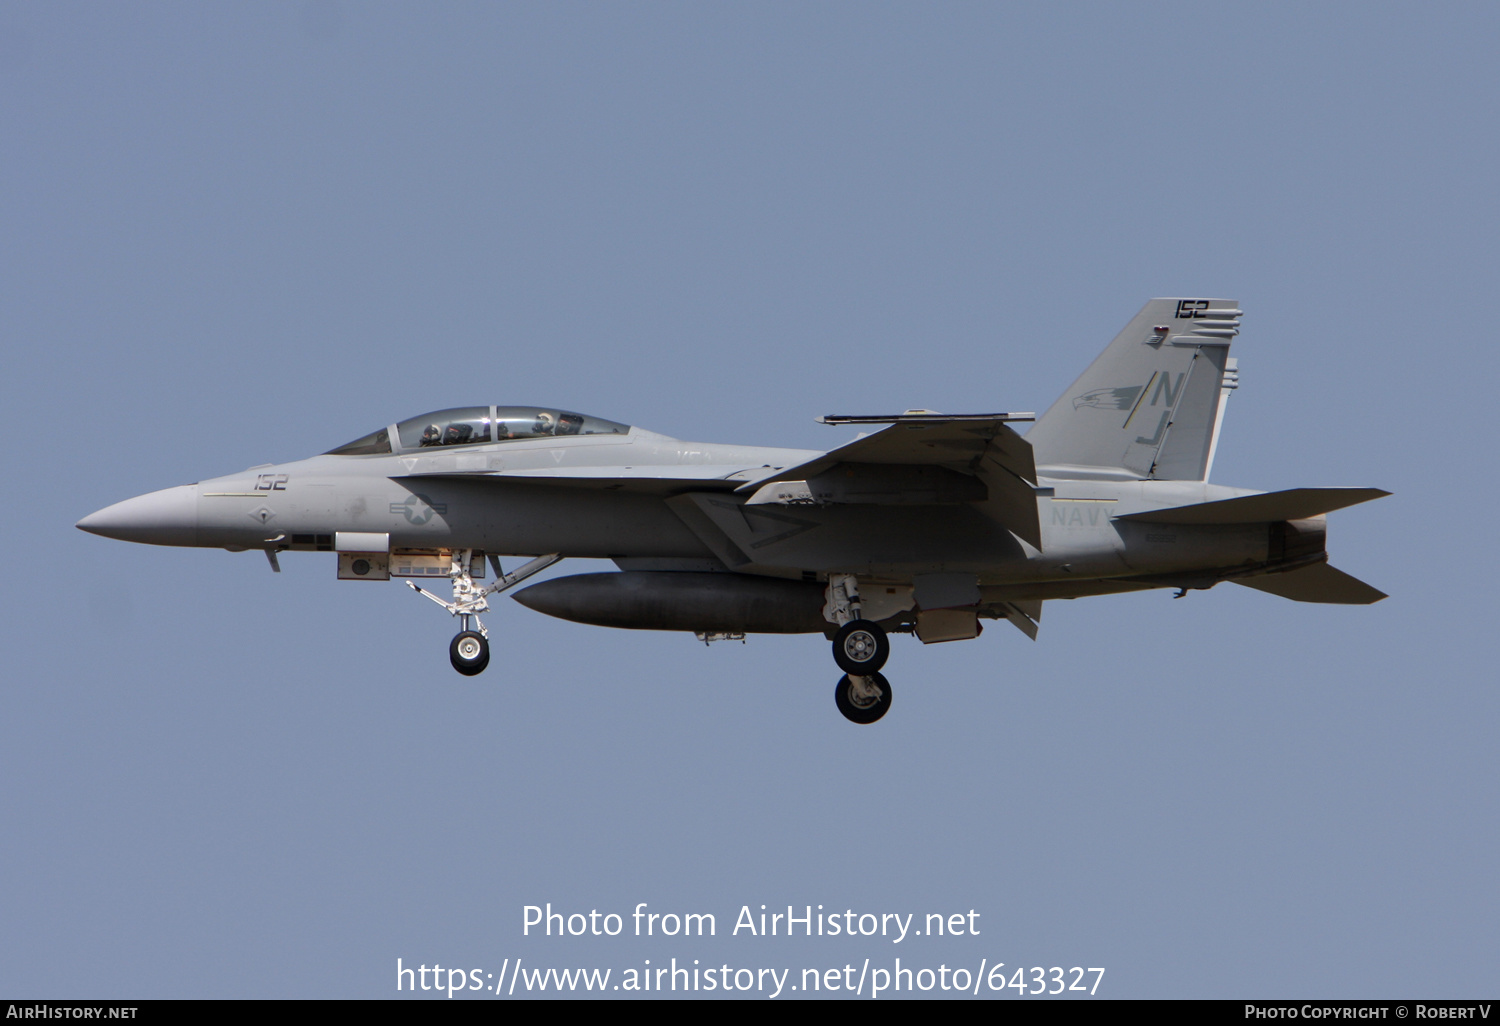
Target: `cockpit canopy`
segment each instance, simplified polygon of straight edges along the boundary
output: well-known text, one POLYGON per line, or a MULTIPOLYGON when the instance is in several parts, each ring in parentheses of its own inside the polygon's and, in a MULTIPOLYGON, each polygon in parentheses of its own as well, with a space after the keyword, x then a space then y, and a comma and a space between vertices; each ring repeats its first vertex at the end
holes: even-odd
MULTIPOLYGON (((397 443, 402 450, 469 445, 553 436, 611 434, 627 434, 630 426, 606 420, 561 410, 530 407, 491 406, 448 409, 408 419, 396 425, 397 443)), ((330 451, 329 455, 391 454, 393 450, 389 428, 385 428, 330 451)))

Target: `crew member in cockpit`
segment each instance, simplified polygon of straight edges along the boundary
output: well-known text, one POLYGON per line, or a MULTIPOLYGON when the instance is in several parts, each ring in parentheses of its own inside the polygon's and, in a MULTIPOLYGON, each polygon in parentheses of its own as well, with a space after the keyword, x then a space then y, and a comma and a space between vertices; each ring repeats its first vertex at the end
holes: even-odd
POLYGON ((423 431, 419 444, 423 447, 442 445, 442 430, 440 426, 436 424, 430 424, 423 431))

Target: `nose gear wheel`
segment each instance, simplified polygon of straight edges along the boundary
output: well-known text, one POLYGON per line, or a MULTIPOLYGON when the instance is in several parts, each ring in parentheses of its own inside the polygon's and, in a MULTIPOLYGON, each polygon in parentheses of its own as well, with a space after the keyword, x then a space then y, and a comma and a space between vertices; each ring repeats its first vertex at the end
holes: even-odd
POLYGON ((450 660, 453 666, 459 673, 470 676, 480 674, 487 666, 490 659, 490 651, 487 639, 476 631, 463 631, 454 637, 450 645, 450 660))

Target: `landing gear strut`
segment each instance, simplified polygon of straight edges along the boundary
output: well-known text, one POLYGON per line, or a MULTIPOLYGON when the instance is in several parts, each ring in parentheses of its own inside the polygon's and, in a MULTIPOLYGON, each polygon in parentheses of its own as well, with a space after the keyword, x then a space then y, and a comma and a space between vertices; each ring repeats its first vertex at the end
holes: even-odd
POLYGON ((845 717, 856 723, 871 723, 881 718, 890 707, 891 691, 888 681, 879 673, 889 657, 889 641, 885 630, 876 623, 862 617, 857 582, 853 574, 830 574, 824 616, 839 625, 832 644, 835 662, 846 675, 836 687, 836 704, 845 717))
POLYGON ((405 582, 414 590, 460 618, 461 632, 450 642, 450 660, 455 670, 467 676, 477 675, 487 667, 490 657, 488 631, 479 619, 479 614, 489 611, 488 596, 502 592, 563 559, 558 553, 539 556, 510 574, 503 574, 497 557, 489 557, 498 579, 493 584, 482 588, 475 583, 469 571, 473 550, 457 550, 453 553, 449 576, 453 589, 453 601, 446 601, 410 581, 405 582))

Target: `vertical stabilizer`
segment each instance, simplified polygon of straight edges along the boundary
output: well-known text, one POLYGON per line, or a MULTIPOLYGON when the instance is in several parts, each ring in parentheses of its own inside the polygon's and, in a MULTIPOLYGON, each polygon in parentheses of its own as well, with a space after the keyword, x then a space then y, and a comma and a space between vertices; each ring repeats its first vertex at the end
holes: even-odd
POLYGON ((1027 435, 1041 474, 1129 476, 1170 480, 1205 480, 1216 441, 1226 384, 1230 342, 1238 332, 1241 313, 1234 300, 1163 298, 1151 300, 1065 393, 1046 412, 1027 435))

